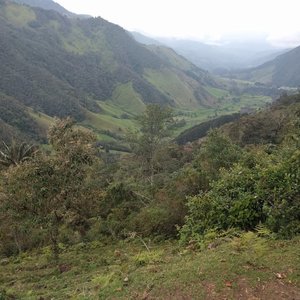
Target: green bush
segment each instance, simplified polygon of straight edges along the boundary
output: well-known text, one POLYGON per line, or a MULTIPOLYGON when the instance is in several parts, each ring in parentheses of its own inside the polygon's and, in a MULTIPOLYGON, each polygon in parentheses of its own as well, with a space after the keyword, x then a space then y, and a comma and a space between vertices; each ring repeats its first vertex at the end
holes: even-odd
POLYGON ((292 156, 282 161, 280 164, 271 166, 263 172, 258 187, 259 196, 264 199, 264 211, 267 216, 266 225, 273 231, 277 233, 282 237, 289 238, 300 233, 300 151, 296 150, 292 156))
MULTIPOLYGON (((188 214, 184 225, 180 230, 180 237, 183 242, 187 242, 194 239, 202 239, 209 230, 227 230, 230 228, 238 228, 244 230, 254 230, 258 224, 265 224, 268 228, 282 237, 289 238, 300 233, 300 151, 295 149, 289 157, 282 157, 282 153, 287 153, 278 151, 267 158, 262 162, 251 163, 249 167, 242 163, 236 164, 229 170, 222 169, 219 180, 212 183, 211 190, 206 193, 189 198, 188 203, 188 214)), ((257 158, 264 158, 259 153, 257 158)))

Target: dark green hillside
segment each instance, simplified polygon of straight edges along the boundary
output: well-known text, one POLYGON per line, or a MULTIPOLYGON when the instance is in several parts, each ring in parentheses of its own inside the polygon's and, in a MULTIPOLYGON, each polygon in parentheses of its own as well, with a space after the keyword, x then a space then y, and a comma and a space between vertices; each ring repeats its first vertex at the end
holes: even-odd
POLYGON ((227 124, 222 127, 223 132, 227 134, 234 142, 244 146, 244 145, 255 144, 279 144, 288 135, 292 127, 298 128, 300 123, 300 94, 288 96, 283 95, 268 108, 251 115, 245 115, 233 123, 227 124))
POLYGON ((242 79, 254 81, 263 83, 267 84, 271 84, 280 87, 300 87, 300 46, 290 51, 279 56, 273 60, 262 65, 256 68, 237 73, 237 77, 242 79))
MULTIPOLYGON (((12 128, 14 128, 16 132, 29 136, 32 138, 37 138, 40 133, 37 125, 31 117, 27 112, 25 106, 18 102, 14 99, 6 96, 0 95, 0 108, 1 106, 0 115, 0 127, 3 132, 7 131, 12 133, 13 132, 12 128)), ((4 137, 6 140, 9 136, 7 133, 4 137)))
POLYGON ((156 103, 173 106, 179 109, 198 109, 204 107, 213 107, 215 103, 215 96, 209 93, 206 87, 216 87, 217 85, 207 73, 196 67, 172 51, 166 48, 152 49, 138 43, 123 29, 100 18, 68 18, 57 12, 17 4, 7 0, 0 0, 0 72, 6 76, 0 76, 0 92, 5 95, 14 99, 19 103, 47 116, 54 117, 71 116, 89 126, 102 130, 111 130, 116 132, 121 128, 125 129, 131 126, 128 118, 141 112, 147 103, 156 103), (121 120, 126 112, 126 121, 121 120))
POLYGON ((221 126, 227 123, 235 121, 240 118, 240 114, 236 113, 236 114, 229 115, 225 115, 202 123, 186 130, 179 135, 176 139, 176 141, 179 145, 183 145, 189 142, 192 142, 197 140, 206 136, 209 130, 220 127, 221 126))

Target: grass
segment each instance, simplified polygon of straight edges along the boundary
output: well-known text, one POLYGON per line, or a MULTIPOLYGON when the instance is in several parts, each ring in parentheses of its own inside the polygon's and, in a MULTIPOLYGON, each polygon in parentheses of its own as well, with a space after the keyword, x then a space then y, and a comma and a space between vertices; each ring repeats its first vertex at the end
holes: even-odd
MULTIPOLYGON (((263 107, 268 103, 272 101, 271 97, 265 96, 254 96, 249 94, 245 94, 238 97, 228 96, 223 99, 216 108, 203 108, 192 110, 187 110, 179 109, 175 110, 175 116, 179 119, 184 119, 186 122, 186 126, 182 127, 175 130, 174 135, 175 136, 179 134, 183 131, 193 126, 201 123, 208 120, 222 115, 226 115, 240 112, 240 109, 244 107, 248 107, 252 108, 256 110, 263 107)), ((217 88, 215 92, 219 92, 217 88)))
POLYGON ((61 38, 64 47, 66 51, 80 55, 82 55, 90 53, 94 53, 101 54, 101 67, 106 71, 111 73, 115 71, 117 67, 116 61, 114 59, 113 54, 108 45, 104 31, 98 30, 94 33, 92 37, 87 37, 85 33, 83 32, 81 28, 73 24, 72 29, 67 33, 61 34, 61 32, 54 26, 61 38))
POLYGON ((229 92, 226 90, 212 87, 208 87, 208 85, 205 89, 212 95, 216 98, 225 97, 229 96, 229 92))
POLYGON ((141 97, 138 93, 134 90, 131 82, 130 82, 126 84, 121 84, 117 86, 112 95, 112 97, 111 102, 123 110, 123 114, 125 112, 136 115, 141 114, 144 110, 146 105, 142 102, 141 97))
MULTIPOLYGON (((254 247, 250 236, 250 243, 241 247, 242 238, 228 241, 210 250, 206 249, 200 252, 190 250, 179 247, 177 241, 166 241, 160 245, 151 244, 149 253, 139 242, 120 242, 115 244, 96 242, 75 245, 64 250, 61 256, 60 270, 49 261, 49 252, 47 248, 42 250, 0 261, 2 265, 0 271, 0 285, 7 293, 22 299, 226 299, 238 299, 238 295, 251 291, 253 299, 266 292, 264 287, 273 286, 269 296, 275 295, 274 292, 286 293, 290 298, 300 292, 300 258, 299 254, 300 238, 289 241, 280 241, 260 240, 264 247, 259 244, 260 252, 253 251, 254 247)), ((276 299, 264 297, 263 299, 276 299)))
POLYGON ((32 108, 28 108, 28 111, 30 115, 37 123, 41 129, 45 132, 47 131, 50 125, 54 122, 54 118, 51 117, 43 113, 34 111, 32 108))
POLYGON ((163 70, 157 71, 148 69, 145 73, 145 76, 149 82, 155 86, 159 90, 170 97, 175 100, 177 106, 183 109, 195 109, 199 108, 199 104, 195 97, 193 88, 186 83, 178 77, 178 75, 167 70, 163 70))

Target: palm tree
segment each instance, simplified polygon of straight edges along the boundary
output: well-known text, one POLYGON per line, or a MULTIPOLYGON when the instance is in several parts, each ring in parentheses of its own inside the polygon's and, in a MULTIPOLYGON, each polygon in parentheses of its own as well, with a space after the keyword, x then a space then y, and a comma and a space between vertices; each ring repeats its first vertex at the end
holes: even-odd
POLYGON ((12 141, 11 145, 9 146, 4 142, 3 141, 3 146, 4 146, 2 150, 0 150, 0 164, 4 166, 8 167, 12 165, 17 165, 29 159, 35 155, 37 151, 38 150, 36 146, 32 145, 28 145, 27 143, 22 143, 20 144, 15 141, 12 141))

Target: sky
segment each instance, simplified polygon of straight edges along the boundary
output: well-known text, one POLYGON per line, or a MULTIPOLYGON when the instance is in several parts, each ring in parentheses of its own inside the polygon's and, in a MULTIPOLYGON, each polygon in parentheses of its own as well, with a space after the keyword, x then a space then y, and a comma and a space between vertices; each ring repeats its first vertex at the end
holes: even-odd
POLYGON ((138 0, 54 0, 72 12, 83 14, 88 14, 94 16, 99 16, 128 30, 140 32, 153 37, 172 37, 190 39, 205 41, 209 43, 217 43, 231 36, 248 36, 252 37, 256 35, 263 36, 273 45, 281 47, 292 47, 300 45, 300 0, 152 0, 150 1, 138 0))

